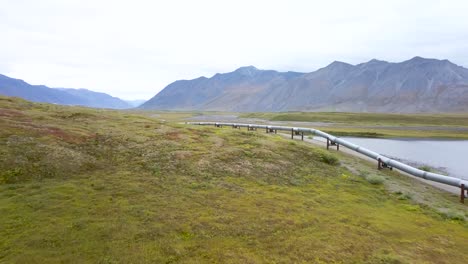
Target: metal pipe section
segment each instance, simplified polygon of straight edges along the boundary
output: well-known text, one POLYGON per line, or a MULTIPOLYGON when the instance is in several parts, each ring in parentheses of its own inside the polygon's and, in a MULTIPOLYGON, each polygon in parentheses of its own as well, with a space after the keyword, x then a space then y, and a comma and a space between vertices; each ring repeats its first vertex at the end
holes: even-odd
POLYGON ((408 165, 381 155, 380 154, 347 141, 316 129, 296 127, 276 126, 267 125, 247 124, 213 122, 189 122, 186 124, 197 125, 226 126, 230 126, 238 128, 241 127, 245 127, 250 129, 257 128, 295 132, 309 133, 329 140, 333 143, 339 144, 373 159, 384 163, 391 167, 395 168, 412 175, 420 178, 457 187, 468 186, 468 181, 457 178, 434 173, 428 172, 412 167, 408 165))

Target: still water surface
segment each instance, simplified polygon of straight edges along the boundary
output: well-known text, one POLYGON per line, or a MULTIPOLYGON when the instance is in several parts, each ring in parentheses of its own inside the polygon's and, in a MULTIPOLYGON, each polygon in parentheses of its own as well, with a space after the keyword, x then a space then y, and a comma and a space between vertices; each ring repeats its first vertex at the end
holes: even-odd
POLYGON ((425 139, 421 140, 409 139, 387 139, 365 138, 342 137, 348 141, 364 147, 393 159, 397 159, 410 165, 416 167, 425 165, 445 171, 448 175, 464 179, 468 179, 468 140, 439 140, 425 139))

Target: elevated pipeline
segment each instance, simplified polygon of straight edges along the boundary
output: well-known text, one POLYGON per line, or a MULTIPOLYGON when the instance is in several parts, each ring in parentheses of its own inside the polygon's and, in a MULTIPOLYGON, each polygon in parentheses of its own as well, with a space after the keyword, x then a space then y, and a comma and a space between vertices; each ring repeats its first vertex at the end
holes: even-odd
POLYGON ((388 168, 392 169, 395 168, 414 176, 428 180, 460 188, 460 201, 464 203, 465 196, 468 196, 468 181, 457 178, 421 170, 395 160, 389 158, 373 151, 357 145, 319 130, 310 128, 278 126, 251 124, 233 123, 209 122, 189 122, 185 124, 196 125, 203 125, 219 127, 228 126, 235 128, 240 128, 244 127, 249 130, 264 129, 268 133, 280 131, 286 131, 291 132, 292 139, 296 135, 301 135, 303 140, 304 133, 307 133, 327 139, 327 150, 329 146, 336 146, 338 150, 340 145, 347 147, 347 148, 362 154, 377 161, 379 169, 388 168))

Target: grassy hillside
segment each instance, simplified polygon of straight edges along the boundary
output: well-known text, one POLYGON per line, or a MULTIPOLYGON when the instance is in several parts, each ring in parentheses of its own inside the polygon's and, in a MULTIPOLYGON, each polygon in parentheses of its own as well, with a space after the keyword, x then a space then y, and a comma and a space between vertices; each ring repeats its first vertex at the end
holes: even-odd
POLYGON ((457 203, 457 198, 409 180, 394 172, 375 172, 374 165, 364 163, 340 153, 334 153, 299 142, 289 141, 280 136, 227 128, 193 127, 163 121, 151 114, 140 114, 32 103, 0 96, 0 263, 273 263, 305 262, 310 263, 464 263, 468 241, 467 209, 457 203))

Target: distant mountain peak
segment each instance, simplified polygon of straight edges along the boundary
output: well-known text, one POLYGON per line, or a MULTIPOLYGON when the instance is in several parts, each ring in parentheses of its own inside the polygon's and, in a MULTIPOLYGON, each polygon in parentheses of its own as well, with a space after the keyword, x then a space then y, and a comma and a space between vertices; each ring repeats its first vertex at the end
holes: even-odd
POLYGON ((248 66, 243 66, 237 69, 238 70, 258 70, 258 68, 254 67, 256 66, 250 65, 248 66))
POLYGON ((21 98, 32 101, 68 105, 78 105, 90 107, 105 108, 113 108, 118 109, 131 108, 132 106, 126 102, 120 99, 101 92, 96 92, 82 88, 78 89, 64 88, 51 88, 44 85, 31 85, 22 80, 8 77, 4 75, 0 75, 0 95, 21 97, 21 98))
POLYGON ((417 63, 417 64, 426 62, 431 61, 439 61, 435 59, 429 59, 418 56, 416 56, 408 60, 403 62, 404 63, 417 63))
POLYGON ((339 61, 334 61, 324 68, 321 69, 324 70, 330 70, 334 71, 349 70, 353 68, 354 66, 354 65, 339 61))
POLYGON ((422 64, 430 63, 430 64, 442 66, 443 65, 448 65, 457 66, 457 65, 446 59, 442 60, 429 58, 425 58, 418 56, 416 56, 406 61, 402 62, 404 64, 414 65, 414 66, 422 64))
POLYGON ((383 60, 379 60, 374 58, 375 59, 372 59, 368 62, 366 63, 371 64, 381 64, 385 63, 385 64, 389 62, 383 60))
POLYGON ((447 60, 442 60, 429 58, 419 57, 421 56, 416 56, 402 63, 417 63, 434 62, 438 62, 449 61, 447 60))
POLYGON ((140 107, 143 109, 228 111, 234 112, 305 111, 395 112, 468 112, 468 69, 461 67, 454 67, 445 60, 426 59, 419 56, 403 62, 389 62, 375 59, 359 64, 353 65, 339 61, 334 61, 325 67, 309 73, 288 73, 269 70, 260 70, 252 66, 242 67, 232 72, 219 74, 202 82, 195 80, 170 84, 154 97, 140 107))
POLYGON ((241 67, 234 71, 237 73, 241 73, 239 74, 251 76, 260 71, 260 70, 255 67, 251 65, 252 66, 245 66, 241 67))
POLYGON ((344 66, 354 66, 352 65, 351 64, 340 61, 334 61, 327 66, 327 67, 331 67, 344 66))
POLYGON ((424 58, 420 56, 416 56, 412 58, 408 61, 417 61, 430 60, 425 58, 424 58))

